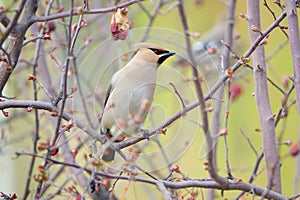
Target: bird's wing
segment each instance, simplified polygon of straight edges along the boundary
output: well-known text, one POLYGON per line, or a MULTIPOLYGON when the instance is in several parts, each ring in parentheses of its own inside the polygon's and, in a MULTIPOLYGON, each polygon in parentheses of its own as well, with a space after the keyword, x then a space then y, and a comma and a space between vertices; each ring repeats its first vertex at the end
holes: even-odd
POLYGON ((105 99, 104 104, 104 109, 106 105, 110 95, 114 88, 112 83, 110 83, 107 90, 105 99))
MULTIPOLYGON (((105 109, 107 102, 111 93, 113 89, 114 88, 112 84, 110 83, 107 90, 105 100, 104 99, 104 104, 103 109, 104 109, 105 109)), ((101 135, 106 135, 109 131, 110 130, 106 130, 106 132, 104 132, 100 127, 100 131, 101 135)), ((102 116, 100 120, 100 124, 104 113, 104 110, 102 112, 101 115, 102 116)))
POLYGON ((118 71, 113 75, 107 90, 105 99, 104 104, 104 109, 106 105, 110 95, 111 95, 112 92, 115 86, 115 83, 118 78, 119 74, 119 71, 121 70, 118 71))

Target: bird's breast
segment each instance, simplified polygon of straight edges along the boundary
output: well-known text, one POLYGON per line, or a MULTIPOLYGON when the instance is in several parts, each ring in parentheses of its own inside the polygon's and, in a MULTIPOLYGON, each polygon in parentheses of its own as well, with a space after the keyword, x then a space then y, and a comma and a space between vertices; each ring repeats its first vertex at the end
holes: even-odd
POLYGON ((145 120, 152 102, 156 86, 156 71, 143 70, 145 71, 136 70, 132 70, 122 74, 115 83, 114 88, 108 100, 106 105, 104 114, 101 121, 102 125, 109 129, 115 125, 119 126, 123 126, 118 128, 122 128, 126 136, 133 135, 137 134, 137 130, 145 120))

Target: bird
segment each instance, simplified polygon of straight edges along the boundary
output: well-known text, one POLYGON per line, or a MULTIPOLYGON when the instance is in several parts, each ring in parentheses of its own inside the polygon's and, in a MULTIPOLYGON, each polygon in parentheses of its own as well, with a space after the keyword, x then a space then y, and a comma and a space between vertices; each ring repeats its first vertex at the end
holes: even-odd
MULTIPOLYGON (((131 60, 122 68, 113 75, 110 82, 104 102, 104 107, 100 122, 100 134, 106 136, 106 138, 114 142, 119 142, 123 140, 127 137, 132 137, 140 133, 143 133, 144 137, 148 139, 149 137, 149 132, 142 127, 150 108, 153 98, 156 86, 157 72, 158 67, 168 58, 176 53, 162 48, 155 44, 149 43, 140 43, 136 45, 136 50, 131 60)), ((113 162, 115 155, 115 149, 109 145, 105 150, 101 160, 107 162, 113 162)))

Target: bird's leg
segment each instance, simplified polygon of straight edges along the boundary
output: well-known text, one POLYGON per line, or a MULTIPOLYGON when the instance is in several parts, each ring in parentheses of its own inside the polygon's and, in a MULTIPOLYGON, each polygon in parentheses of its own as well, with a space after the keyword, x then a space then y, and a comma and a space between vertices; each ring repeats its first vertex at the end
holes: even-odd
POLYGON ((113 143, 113 149, 125 160, 127 160, 127 158, 125 154, 121 151, 121 147, 120 149, 119 146, 117 144, 113 143))
POLYGON ((229 171, 227 178, 227 179, 232 180, 234 180, 235 179, 229 171))
POLYGON ((143 135, 145 139, 146 138, 149 142, 149 139, 150 135, 149 130, 144 129, 143 131, 143 135))
POLYGON ((143 137, 149 141, 150 135, 150 131, 146 129, 144 129, 140 127, 139 128, 138 130, 143 133, 143 137))
MULTIPOLYGON (((107 157, 106 155, 107 159, 108 161, 109 159, 109 162, 114 160, 115 154, 116 151, 124 160, 127 160, 127 158, 125 154, 121 151, 121 149, 117 143, 110 141, 112 140, 107 140, 109 143, 109 145, 106 150, 108 153, 107 157)), ((104 160, 103 157, 102 159, 104 160)))

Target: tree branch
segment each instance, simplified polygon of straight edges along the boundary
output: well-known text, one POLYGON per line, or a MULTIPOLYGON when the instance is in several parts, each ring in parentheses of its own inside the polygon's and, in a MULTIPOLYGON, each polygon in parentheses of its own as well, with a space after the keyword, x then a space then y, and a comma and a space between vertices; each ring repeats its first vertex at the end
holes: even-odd
POLYGON ((7 27, 7 28, 4 34, 0 39, 0 46, 1 48, 4 42, 11 33, 12 38, 9 43, 8 47, 6 51, 7 51, 11 61, 11 63, 2 62, 0 66, 0 98, 2 95, 2 93, 5 86, 12 72, 16 66, 22 49, 23 42, 25 35, 26 32, 29 27, 29 21, 35 14, 37 7, 37 0, 28 1, 28 3, 26 0, 22 0, 20 3, 15 15, 13 19, 7 27), (25 3, 26 3, 25 11, 20 23, 18 25, 17 22, 24 7, 25 3))
MULTIPOLYGON (((0 102, 0 110, 2 110, 10 108, 26 108, 31 107, 34 109, 46 110, 46 111, 59 113, 60 109, 54 106, 50 103, 41 101, 23 100, 6 100, 8 101, 0 102)), ((80 120, 77 118, 66 112, 63 112, 62 118, 68 121, 72 119, 74 120, 77 127, 78 127, 85 132, 92 138, 102 143, 104 143, 105 139, 105 137, 101 137, 99 133, 88 126, 80 120)))
POLYGON ((286 9, 288 22, 288 26, 289 42, 291 51, 292 59, 294 74, 294 84, 296 93, 296 97, 299 116, 300 114, 300 52, 300 42, 299 35, 298 18, 296 6, 296 2, 291 0, 287 0, 286 3, 286 9))
POLYGON ((202 128, 205 135, 206 143, 206 151, 207 155, 206 157, 208 164, 208 171, 213 180, 214 180, 218 183, 223 187, 224 187, 228 184, 228 180, 225 178, 219 175, 216 168, 214 164, 214 146, 213 141, 209 128, 209 124, 207 115, 207 111, 205 103, 205 100, 202 89, 200 84, 198 72, 197 70, 195 58, 194 59, 191 41, 189 35, 190 35, 185 12, 183 5, 183 0, 179 0, 178 7, 179 16, 180 16, 184 31, 185 36, 186 48, 191 64, 192 69, 194 78, 194 83, 196 90, 199 103, 200 111, 202 115, 202 128))
MULTIPOLYGON (((263 45, 258 45, 252 56, 253 60, 253 67, 255 90, 255 95, 257 107, 260 119, 260 123, 262 128, 263 138, 263 149, 265 157, 268 180, 268 188, 272 189, 274 185, 274 190, 281 194, 281 187, 280 166, 279 157, 277 153, 275 131, 275 125, 273 115, 271 109, 270 103, 270 99, 268 93, 265 56, 264 47, 263 45)), ((260 23, 259 0, 248 0, 247 8, 248 10, 248 27, 250 36, 251 44, 254 44, 256 40, 260 37, 260 32, 255 32, 253 28, 254 27, 260 30, 260 23)))
MULTIPOLYGON (((131 0, 129 1, 128 1, 118 5, 112 7, 95 9, 87 10, 83 10, 83 13, 80 12, 75 9, 76 10, 72 10, 72 15, 75 16, 85 14, 99 14, 103 13, 114 12, 117 8, 121 8, 130 6, 131 5, 145 0, 131 0)), ((69 17, 71 11, 67 11, 65 12, 57 13, 52 15, 46 16, 36 17, 33 19, 32 19, 31 23, 47 21, 49 21, 62 18, 69 17)))
MULTIPOLYGON (((137 176, 135 176, 134 179, 137 182, 145 183, 155 185, 160 184, 164 184, 165 187, 173 189, 179 189, 195 187, 196 188, 212 188, 220 190, 240 190, 251 193, 254 195, 258 195, 260 196, 265 195, 264 197, 269 199, 286 200, 287 197, 273 191, 268 190, 252 184, 246 183, 241 181, 241 182, 236 183, 229 181, 226 187, 222 186, 214 181, 210 179, 193 179, 179 182, 175 181, 160 180, 148 179, 137 176)), ((78 165, 74 163, 70 163, 59 161, 48 157, 47 161, 53 164, 61 165, 74 168, 81 169, 87 172, 87 173, 96 175, 113 179, 128 180, 132 180, 133 176, 121 176, 114 174, 107 173, 99 171, 95 171, 92 169, 78 165)), ((34 156, 43 159, 46 157, 40 155, 23 152, 16 152, 17 156, 25 155, 26 156, 34 156)))

